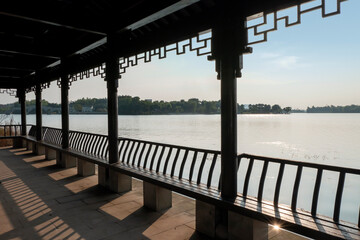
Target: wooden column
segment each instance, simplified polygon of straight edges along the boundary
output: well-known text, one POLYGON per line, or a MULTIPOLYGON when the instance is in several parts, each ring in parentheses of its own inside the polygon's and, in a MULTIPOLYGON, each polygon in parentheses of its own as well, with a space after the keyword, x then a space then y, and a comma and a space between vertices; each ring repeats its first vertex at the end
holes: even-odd
POLYGON ((109 152, 109 163, 115 163, 119 161, 118 150, 118 93, 117 95, 118 89, 119 67, 119 63, 118 59, 114 53, 116 47, 116 43, 115 39, 112 35, 108 35, 107 37, 108 51, 108 55, 106 61, 106 76, 107 86, 108 108, 108 130, 109 152))
POLYGON ((211 59, 216 60, 216 69, 218 73, 218 77, 221 81, 221 173, 222 171, 221 193, 222 197, 228 199, 234 199, 237 195, 237 172, 238 168, 237 153, 237 77, 241 77, 242 59, 242 54, 246 52, 247 35, 247 31, 245 27, 245 19, 237 17, 238 14, 234 13, 234 9, 229 9, 228 5, 224 5, 221 16, 213 29, 212 46, 212 54, 211 59))
POLYGON ((41 84, 36 84, 36 88, 35 92, 36 98, 36 140, 41 141, 42 139, 42 102, 41 104, 42 97, 41 92, 42 92, 41 88, 41 84))
POLYGON ((26 99, 25 90, 24 88, 20 88, 16 91, 18 91, 18 95, 21 108, 21 135, 27 135, 27 131, 26 126, 27 125, 26 120, 26 99))
POLYGON ((62 58, 61 68, 62 66, 61 85, 61 106, 62 126, 62 148, 66 149, 67 148, 69 147, 69 93, 68 95, 69 89, 69 80, 68 75, 66 72, 66 67, 63 59, 62 58))

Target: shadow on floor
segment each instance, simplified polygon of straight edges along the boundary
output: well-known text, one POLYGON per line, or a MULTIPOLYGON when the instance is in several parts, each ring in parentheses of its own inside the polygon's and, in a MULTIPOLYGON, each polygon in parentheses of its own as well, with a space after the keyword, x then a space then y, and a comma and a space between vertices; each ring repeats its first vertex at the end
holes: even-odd
POLYGON ((47 160, 42 156, 35 156, 24 149, 0 148, 0 190, 1 195, 0 216, 0 239, 16 238, 23 239, 207 239, 195 233, 194 201, 178 195, 174 197, 174 207, 161 212, 154 212, 143 207, 142 192, 142 183, 136 180, 133 181, 133 190, 123 194, 115 194, 97 185, 97 176, 81 177, 77 175, 76 168, 66 169, 57 167, 54 160, 47 160))

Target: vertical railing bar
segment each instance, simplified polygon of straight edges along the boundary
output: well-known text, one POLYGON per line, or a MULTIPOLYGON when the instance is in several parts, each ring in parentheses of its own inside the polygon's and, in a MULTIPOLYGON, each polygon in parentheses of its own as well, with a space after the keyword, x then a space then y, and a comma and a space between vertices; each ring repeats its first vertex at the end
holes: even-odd
POLYGON ((152 148, 153 144, 150 143, 150 145, 148 149, 145 157, 144 162, 143 168, 146 168, 147 162, 152 148))
POLYGON ((143 144, 140 154, 137 165, 137 167, 140 167, 141 165, 141 160, 146 147, 147 143, 143 143, 143 144))
POLYGON ((127 159, 127 164, 129 164, 131 157, 131 155, 133 151, 134 147, 136 143, 134 140, 133 143, 130 149, 127 159))
POLYGON ((103 136, 103 140, 101 146, 99 150, 99 155, 104 158, 105 158, 104 154, 104 150, 106 147, 108 139, 106 135, 104 138, 103 136))
POLYGON ((89 142, 89 140, 91 136, 91 135, 86 133, 85 135, 86 137, 84 139, 81 150, 84 152, 86 152, 86 149, 89 142))
POLYGON ((80 134, 79 138, 76 148, 76 150, 81 150, 81 146, 83 141, 83 139, 85 136, 85 134, 81 133, 80 134))
POLYGON ((274 197, 274 206, 277 207, 278 207, 279 198, 281 186, 284 172, 285 165, 286 164, 282 163, 281 162, 280 167, 277 180, 276 185, 274 197))
POLYGON ((321 182, 323 170, 324 169, 321 168, 317 169, 317 175, 314 190, 312 205, 311 212, 312 215, 315 216, 317 212, 318 199, 319 193, 321 182))
POLYGON ((267 172, 269 163, 268 161, 264 161, 263 167, 260 180, 258 192, 258 201, 260 202, 262 201, 263 193, 264 186, 267 172))
POLYGON ((247 196, 248 189, 249 183, 250 178, 253 166, 254 160, 255 159, 251 158, 250 159, 246 175, 243 189, 243 196, 247 196))
POLYGON ((98 135, 93 134, 93 137, 91 141, 91 145, 89 149, 89 153, 92 155, 94 155, 94 149, 97 142, 98 135))
POLYGON ((123 162, 127 161, 125 160, 127 152, 127 151, 129 147, 132 142, 133 141, 127 140, 127 143, 122 156, 120 157, 120 161, 123 162))
POLYGON ((89 137, 89 135, 85 133, 84 136, 84 138, 83 139, 79 150, 82 151, 84 151, 88 137, 89 137))
POLYGON ((88 139, 86 143, 86 146, 84 150, 87 154, 89 151, 89 147, 90 149, 91 145, 94 135, 90 134, 87 135, 89 135, 88 139))
POLYGON ((51 143, 56 143, 57 139, 59 136, 58 137, 58 132, 48 128, 46 131, 46 133, 44 133, 44 138, 42 138, 46 141, 49 141, 51 143))
POLYGON ((91 137, 90 137, 88 146, 86 151, 89 153, 91 153, 91 149, 93 145, 94 140, 96 136, 95 134, 91 134, 91 137))
POLYGON ((80 134, 76 132, 75 135, 73 145, 72 144, 71 148, 76 149, 77 149, 77 145, 79 140, 80 135, 79 137, 80 134))
POLYGON ((101 156, 101 148, 104 143, 104 142, 106 138, 107 137, 101 136, 100 140, 99 141, 99 145, 97 147, 96 155, 101 156))
POLYGON ((170 149, 169 149, 167 157, 164 165, 163 172, 165 174, 166 174, 167 168, 171 155, 173 148, 174 147, 170 147, 170 149))
POLYGON ((69 147, 72 148, 73 148, 75 140, 76 140, 76 136, 77 136, 75 132, 71 132, 72 135, 71 140, 69 143, 69 147))
POLYGON ((71 131, 69 131, 69 146, 71 146, 73 141, 73 137, 74 133, 71 131))
POLYGON ((212 177, 213 173, 217 158, 218 155, 216 154, 214 154, 214 156, 212 160, 212 163, 210 167, 208 179, 207 185, 208 189, 211 185, 212 177))
POLYGON ((340 211, 342 198, 344 186, 345 178, 345 172, 341 171, 339 177, 337 190, 335 203, 334 210, 333 220, 336 222, 339 222, 340 211))
POLYGON ((150 170, 152 170, 154 162, 158 149, 159 145, 157 144, 156 146, 153 154, 152 157, 150 164, 150 170))
POLYGON ((181 150, 181 148, 178 148, 174 159, 173 162, 171 173, 171 175, 169 176, 173 177, 174 175, 177 162, 179 154, 181 150))
POLYGON ((200 166, 197 178, 197 184, 200 184, 201 183, 201 179, 204 166, 207 158, 207 154, 209 153, 205 152, 204 153, 200 166))
POLYGON ((45 135, 44 136, 44 140, 49 141, 51 143, 56 144, 56 143, 60 137, 58 134, 58 131, 57 131, 53 129, 48 128, 45 135))
POLYGON ((93 140, 95 136, 94 134, 88 134, 90 135, 89 138, 86 149, 86 152, 89 153, 90 152, 90 148, 91 148, 93 140))
POLYGON ((108 142, 108 137, 106 137, 105 140, 104 144, 102 148, 101 156, 104 158, 106 158, 106 154, 108 142))
POLYGON ((117 139, 119 140, 118 152, 118 156, 120 160, 121 149, 122 151, 123 145, 125 140, 124 140, 121 138, 117 139))
POLYGON ((137 146, 135 150, 135 152, 133 158, 132 165, 136 165, 135 164, 137 158, 137 154, 138 155, 141 143, 142 142, 137 142, 137 146))
POLYGON ((58 131, 54 130, 55 129, 50 129, 48 128, 44 137, 45 140, 45 136, 49 135, 50 139, 51 139, 51 143, 56 144, 58 140, 60 137, 58 131))
POLYGON ((191 165, 190 169, 189 178, 190 183, 192 180, 194 169, 197 157, 198 151, 195 151, 194 154, 191 165))
POLYGON ((297 203, 298 194, 301 178, 302 174, 303 166, 299 165, 297 168, 296 178, 295 179, 293 192, 292 197, 291 209, 294 211, 296 211, 297 203))
POLYGON ((164 152, 165 152, 165 148, 167 147, 163 146, 162 145, 162 149, 159 156, 157 164, 156 173, 158 173, 160 169, 160 166, 164 152))
POLYGON ((121 155, 124 148, 125 143, 126 145, 126 140, 125 139, 121 139, 120 137, 119 142, 119 144, 118 155, 121 162, 121 155))
POLYGON ((101 137, 100 135, 96 135, 94 141, 91 151, 92 154, 95 155, 96 155, 96 150, 99 143, 99 141, 101 137))
POLYGON ((179 178, 180 179, 182 179, 183 172, 186 161, 189 151, 190 150, 186 149, 182 162, 180 167, 179 178))

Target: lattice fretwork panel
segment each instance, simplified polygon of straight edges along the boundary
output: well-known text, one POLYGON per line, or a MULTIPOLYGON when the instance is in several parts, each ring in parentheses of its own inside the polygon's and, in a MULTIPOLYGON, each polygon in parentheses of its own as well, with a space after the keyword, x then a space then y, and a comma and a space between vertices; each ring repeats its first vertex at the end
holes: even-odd
POLYGON ((17 94, 17 90, 15 89, 0 89, 0 94, 9 94, 11 96, 16 96, 17 94))
POLYGON ((144 63, 151 62, 153 58, 163 59, 166 58, 168 53, 173 52, 179 55, 184 54, 189 51, 196 51, 197 56, 207 55, 211 54, 211 33, 199 35, 195 37, 173 44, 151 50, 144 53, 138 54, 130 57, 120 58, 119 65, 119 70, 120 74, 124 74, 126 72, 127 68, 138 65, 139 61, 146 62, 144 63))
POLYGON ((249 36, 253 39, 248 41, 248 45, 264 42, 268 41, 268 33, 271 32, 276 31, 281 21, 284 21, 286 27, 294 26, 301 23, 302 16, 307 13, 319 10, 323 18, 335 15, 340 14, 341 10, 341 3, 348 0, 315 0, 317 1, 313 1, 295 6, 287 9, 269 13, 264 14, 260 13, 248 18, 247 27, 249 36), (336 6, 335 9, 329 11, 329 5, 335 1, 336 6))

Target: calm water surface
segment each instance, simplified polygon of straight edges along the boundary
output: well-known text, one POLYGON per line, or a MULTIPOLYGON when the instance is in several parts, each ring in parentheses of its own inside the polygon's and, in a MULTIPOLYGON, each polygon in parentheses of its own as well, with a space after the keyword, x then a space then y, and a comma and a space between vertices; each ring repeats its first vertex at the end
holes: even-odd
MULTIPOLYGON (((360 114, 293 114, 289 115, 238 115, 238 152, 302 161, 360 169, 360 114)), ((220 149, 220 115, 153 115, 151 116, 119 116, 119 136, 187 146, 211 149, 220 149)), ((360 207, 360 177, 348 176, 345 182, 344 197, 341 210, 341 219, 357 222, 357 213, 353 212, 360 207)), ((70 115, 70 129, 103 134, 107 134, 107 115, 70 115)), ((319 199, 319 208, 320 213, 332 216, 332 205, 335 197, 338 175, 330 172, 324 172, 319 199)), ((311 195, 315 179, 316 172, 305 168, 303 181, 299 191, 299 207, 306 209, 311 209, 311 199, 305 196, 311 195)), ((280 195, 280 202, 290 204, 290 199, 287 191, 291 191, 296 169, 289 169, 285 170, 283 189, 280 195)), ((275 183, 278 166, 271 166, 267 177, 264 195, 268 200, 273 199, 273 190, 275 183)), ((43 115, 43 126, 61 127, 61 115, 43 115)), ((256 195, 257 191, 256 187, 261 171, 261 165, 255 163, 249 194, 256 195)), ((239 192, 242 192, 243 180, 247 162, 241 162, 239 174, 239 192)), ((35 115, 28 115, 28 124, 35 124, 35 115)), ((14 115, 15 121, 20 121, 20 115, 14 115)))

